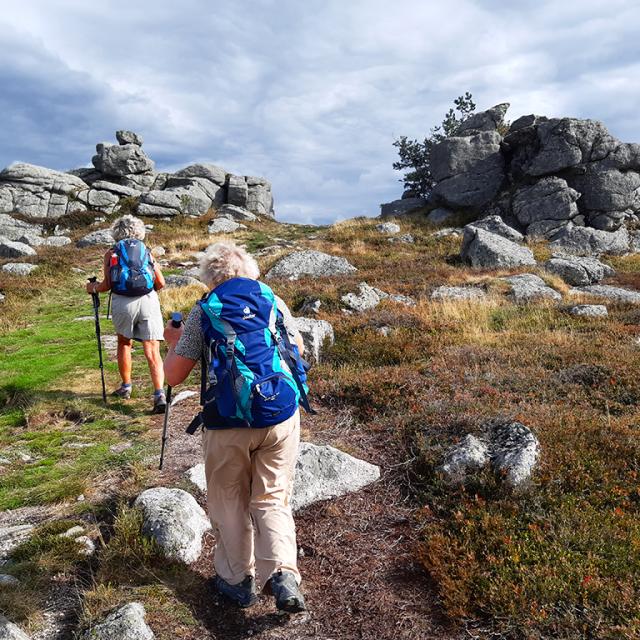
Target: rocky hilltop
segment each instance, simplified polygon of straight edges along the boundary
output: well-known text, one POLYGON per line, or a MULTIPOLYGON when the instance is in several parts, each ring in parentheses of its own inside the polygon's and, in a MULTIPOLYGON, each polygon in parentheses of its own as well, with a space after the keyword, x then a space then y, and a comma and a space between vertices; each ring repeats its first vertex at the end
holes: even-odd
POLYGON ((392 216, 426 207, 438 212, 434 215, 440 223, 455 213, 463 213, 470 219, 497 215, 511 227, 531 238, 573 243, 586 237, 606 238, 606 234, 593 234, 589 229, 615 234, 609 242, 632 248, 624 226, 633 227, 640 219, 640 145, 620 142, 599 121, 526 115, 508 125, 504 120, 509 104, 505 103, 473 115, 462 123, 454 135, 433 146, 431 168, 436 184, 428 199, 418 198, 409 192, 400 200, 382 205, 382 216, 392 216))
POLYGON ((216 165, 200 163, 190 165, 174 173, 156 172, 154 161, 148 157, 142 148, 143 138, 132 131, 116 131, 117 144, 98 143, 92 160, 93 168, 83 168, 62 172, 26 163, 14 163, 0 172, 0 213, 17 213, 30 218, 60 218, 70 213, 92 210, 108 214, 115 212, 126 198, 129 209, 136 208, 140 215, 163 217, 184 214, 199 216, 204 214, 212 207, 217 208, 225 204, 237 206, 259 215, 274 216, 271 184, 265 178, 235 175, 216 165))

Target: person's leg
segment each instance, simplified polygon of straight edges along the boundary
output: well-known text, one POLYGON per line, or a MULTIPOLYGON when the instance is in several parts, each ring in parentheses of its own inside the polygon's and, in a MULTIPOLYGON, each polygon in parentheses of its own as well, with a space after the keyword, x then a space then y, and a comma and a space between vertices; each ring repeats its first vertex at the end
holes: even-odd
POLYGON ((157 391, 163 389, 164 381, 164 374, 163 363, 160 352, 160 342, 157 340, 143 340, 142 342, 144 353, 148 363, 154 388, 157 391))
POLYGON ((253 532, 249 510, 250 481, 251 469, 250 453, 252 434, 250 429, 221 429, 219 430, 205 430, 203 434, 203 447, 207 488, 207 505, 216 540, 214 564, 217 575, 231 585, 239 585, 246 576, 254 574, 253 547, 253 532))
POLYGON ((253 452, 251 460, 252 474, 250 510, 254 525, 256 566, 259 580, 258 585, 262 590, 273 574, 281 570, 293 574, 297 583, 302 581, 297 566, 297 547, 294 521, 291 512, 290 499, 293 487, 294 474, 300 439, 300 416, 298 410, 292 417, 284 422, 269 429, 260 446, 253 452))
POLYGON ((132 344, 132 340, 118 333, 117 359, 119 372, 123 385, 131 385, 132 361, 131 352, 132 344))

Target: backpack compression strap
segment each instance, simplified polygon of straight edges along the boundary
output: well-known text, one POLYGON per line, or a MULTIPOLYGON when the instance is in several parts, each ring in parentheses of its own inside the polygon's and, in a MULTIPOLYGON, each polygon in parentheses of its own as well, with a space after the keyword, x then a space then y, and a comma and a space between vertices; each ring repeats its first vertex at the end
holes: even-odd
MULTIPOLYGON (((316 415, 317 413, 310 405, 306 391, 299 375, 296 362, 291 354, 292 346, 281 314, 279 314, 275 324, 280 333, 280 337, 274 333, 274 337, 279 353, 288 366, 299 390, 300 396, 300 403, 308 414, 316 415)), ((299 355, 301 362, 303 360, 299 355)))

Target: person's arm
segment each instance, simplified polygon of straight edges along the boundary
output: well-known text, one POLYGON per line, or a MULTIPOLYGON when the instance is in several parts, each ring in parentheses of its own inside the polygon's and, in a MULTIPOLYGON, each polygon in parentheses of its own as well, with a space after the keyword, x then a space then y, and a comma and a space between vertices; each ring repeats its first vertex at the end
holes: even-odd
POLYGON ((165 279, 159 266, 157 262, 154 261, 154 290, 158 291, 165 287, 165 279))
POLYGON ((189 375, 202 354, 202 341, 200 308, 196 305, 190 313, 185 324, 175 328, 169 320, 165 328, 164 337, 169 349, 164 361, 164 370, 167 383, 172 386, 182 383, 189 375))
POLYGON ((103 280, 100 282, 89 282, 86 286, 86 290, 89 294, 106 292, 111 290, 110 271, 110 262, 113 251, 110 249, 105 253, 103 263, 103 280))

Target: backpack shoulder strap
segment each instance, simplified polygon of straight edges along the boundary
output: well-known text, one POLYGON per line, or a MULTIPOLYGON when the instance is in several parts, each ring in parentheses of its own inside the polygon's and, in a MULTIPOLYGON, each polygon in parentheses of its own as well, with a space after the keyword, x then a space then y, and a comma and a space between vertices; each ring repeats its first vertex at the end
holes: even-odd
POLYGON ((284 322, 284 317, 281 311, 277 309, 276 320, 276 325, 279 335, 275 334, 275 338, 278 351, 281 357, 287 364, 298 388, 300 395, 300 403, 307 412, 313 415, 318 413, 311 407, 305 387, 300 377, 297 364, 295 358, 299 359, 303 366, 309 366, 298 353, 294 354, 295 353, 284 322))

